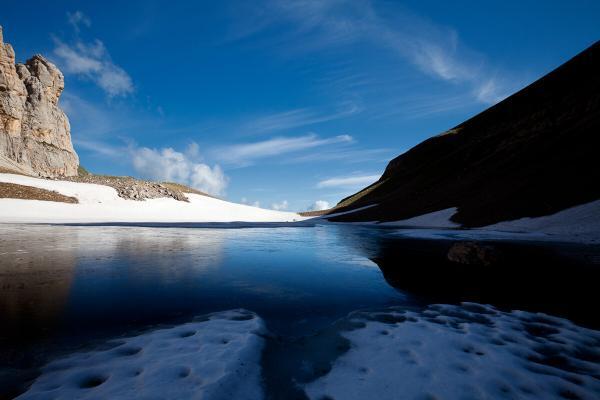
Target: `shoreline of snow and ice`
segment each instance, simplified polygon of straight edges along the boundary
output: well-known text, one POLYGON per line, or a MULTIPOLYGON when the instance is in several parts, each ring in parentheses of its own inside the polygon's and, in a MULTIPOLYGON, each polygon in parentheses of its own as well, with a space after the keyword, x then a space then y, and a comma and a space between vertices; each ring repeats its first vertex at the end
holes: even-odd
POLYGON ((295 213, 263 209, 246 205, 233 203, 210 197, 186 192, 189 202, 178 201, 172 198, 147 199, 143 201, 127 200, 119 197, 116 190, 112 187, 94 184, 44 179, 18 175, 0 173, 0 182, 11 183, 54 191, 64 195, 78 198, 79 204, 34 200, 11 199, 5 198, 0 199, 0 223, 37 223, 58 224, 81 223, 240 223, 290 223, 308 219, 295 213))
POLYGON ((525 233, 537 232, 565 237, 570 236, 579 236, 600 239, 600 200, 590 202, 572 207, 558 212, 554 214, 545 216, 530 218, 525 218, 509 221, 505 221, 495 224, 483 227, 478 229, 483 230, 513 232, 527 232, 525 233))
POLYGON ((261 359, 265 341, 264 336, 267 332, 263 320, 251 312, 242 309, 213 313, 199 320, 168 328, 155 330, 131 337, 113 340, 114 346, 108 349, 73 354, 51 362, 41 369, 41 374, 18 399, 68 399, 83 398, 106 399, 127 399, 138 398, 219 399, 230 398, 254 400, 264 397, 261 381, 261 359))
MULTIPOLYGON (((303 348, 313 350, 296 354, 302 358, 297 373, 310 379, 292 382, 311 399, 396 399, 400 393, 407 398, 528 398, 563 398, 594 399, 600 389, 597 347, 600 343, 600 333, 554 316, 523 311, 501 311, 489 305, 462 302, 460 305, 436 304, 424 308, 396 306, 375 310, 358 310, 337 321, 319 333, 303 338, 303 348), (330 365, 323 374, 310 370, 323 363, 330 365), (338 346, 324 357, 320 346, 338 346)), ((213 313, 180 325, 148 331, 136 336, 114 339, 96 350, 74 353, 52 361, 40 369, 41 373, 18 399, 68 399, 77 398, 112 399, 147 398, 260 399, 266 397, 268 388, 264 382, 264 355, 271 337, 262 318, 250 311, 238 309, 213 313)))
POLYGON ((596 346, 600 345, 600 335, 597 331, 577 326, 567 320, 547 315, 522 311, 502 312, 490 306, 465 302, 461 305, 432 305, 421 311, 393 307, 379 311, 356 311, 345 318, 347 328, 341 329, 340 334, 349 341, 350 350, 334 361, 329 373, 303 386, 309 399, 397 399, 399 393, 405 398, 435 399, 440 398, 525 398, 529 399, 561 398, 593 399, 600 391, 600 384, 596 377, 600 372, 600 366, 594 361, 597 356, 596 346))
MULTIPOLYGON (((459 224, 454 223, 450 219, 456 212, 457 208, 450 208, 429 213, 403 220, 383 222, 374 221, 360 222, 329 222, 327 223, 393 228, 397 228, 399 235, 416 238, 443 239, 494 240, 527 240, 557 242, 573 242, 591 244, 600 243, 600 200, 572 207, 547 216, 506 221, 478 228, 461 228, 459 224)), ((325 220, 328 216, 320 217, 319 222, 325 220)), ((346 213, 351 213, 357 209, 346 213)))
POLYGON ((166 226, 220 228, 303 226, 312 226, 316 224, 345 224, 392 228, 397 228, 399 232, 407 236, 429 238, 441 238, 452 236, 474 240, 506 239, 592 243, 600 243, 600 200, 569 208, 547 216, 506 221, 476 229, 461 229, 459 225, 449 220, 457 208, 450 208, 429 213, 400 221, 380 222, 332 222, 327 219, 376 206, 375 204, 340 213, 310 218, 296 213, 263 209, 187 192, 189 203, 166 197, 137 201, 120 198, 113 187, 94 184, 36 178, 20 175, 0 173, 0 181, 54 191, 63 195, 78 198, 78 204, 47 201, 0 198, 0 223, 112 225, 137 225, 155 227, 166 226), (430 230, 443 230, 440 234, 430 230))

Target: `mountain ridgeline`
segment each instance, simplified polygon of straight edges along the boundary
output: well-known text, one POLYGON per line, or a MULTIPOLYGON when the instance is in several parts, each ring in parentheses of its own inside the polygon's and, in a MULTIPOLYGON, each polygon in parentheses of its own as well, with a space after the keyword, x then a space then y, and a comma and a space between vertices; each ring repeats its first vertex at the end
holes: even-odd
POLYGON ((600 41, 596 43, 547 75, 525 88, 452 129, 426 140, 390 162, 381 178, 375 183, 340 202, 334 212, 348 211, 371 205, 367 208, 343 215, 330 218, 335 221, 396 221, 452 207, 458 208, 451 220, 466 227, 476 227, 519 218, 548 215, 569 207, 600 199, 600 41))

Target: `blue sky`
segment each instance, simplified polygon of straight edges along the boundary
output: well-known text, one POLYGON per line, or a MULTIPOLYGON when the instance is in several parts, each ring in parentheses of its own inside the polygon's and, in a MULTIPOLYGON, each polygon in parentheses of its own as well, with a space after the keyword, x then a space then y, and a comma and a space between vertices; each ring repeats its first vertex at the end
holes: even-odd
POLYGON ((231 200, 270 208, 300 210, 330 205, 377 179, 390 159, 425 139, 455 125, 542 76, 600 38, 600 1, 375 1, 361 0, 218 2, 152 1, 41 1, 27 2, 8 0, 3 3, 0 19, 6 41, 12 44, 21 63, 36 52, 47 56, 65 72, 66 88, 60 102, 71 120, 73 140, 83 165, 92 172, 181 181, 231 200))

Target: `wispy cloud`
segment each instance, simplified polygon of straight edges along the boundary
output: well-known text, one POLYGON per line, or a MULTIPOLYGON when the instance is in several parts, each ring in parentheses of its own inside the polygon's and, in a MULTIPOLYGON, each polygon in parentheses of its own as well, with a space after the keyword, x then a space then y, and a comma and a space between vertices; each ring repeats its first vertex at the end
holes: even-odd
POLYGON ((79 139, 73 139, 74 145, 77 149, 84 149, 96 154, 107 157, 114 158, 127 154, 128 150, 127 146, 116 146, 105 143, 100 141, 79 139))
POLYGON ((350 143, 354 140, 348 135, 340 135, 328 138, 321 138, 313 133, 308 135, 292 137, 278 137, 262 141, 227 146, 218 148, 213 151, 213 155, 225 163, 240 166, 246 166, 252 164, 255 160, 287 154, 328 145, 350 143))
MULTIPOLYGON (((127 72, 121 67, 114 63, 104 43, 98 39, 88 42, 78 39, 70 43, 54 37, 55 46, 53 54, 57 62, 66 74, 72 74, 84 79, 90 80, 100 87, 107 95, 111 97, 128 95, 134 91, 133 81, 127 72)), ((73 14, 68 14, 69 23, 73 26, 76 33, 78 33, 81 25, 90 26, 90 20, 78 10, 73 14)))
POLYGON ((67 17, 68 21, 76 32, 76 33, 80 33, 80 26, 91 27, 91 20, 81 11, 78 10, 72 13, 67 12, 67 17))
POLYGON ((334 177, 320 181, 317 185, 317 188, 358 188, 366 186, 373 183, 379 179, 381 175, 361 175, 359 176, 350 176, 334 177))
POLYGON ((333 110, 320 110, 309 108, 299 108, 257 117, 243 123, 238 129, 245 134, 265 134, 275 132, 279 132, 294 128, 302 127, 334 120, 350 116, 361 111, 361 107, 351 101, 340 105, 333 110))
POLYGON ((187 184, 198 189, 214 195, 223 195, 228 184, 229 180, 222 170, 217 164, 212 167, 208 165, 194 160, 197 155, 197 147, 193 146, 185 153, 179 152, 171 148, 151 149, 146 147, 136 148, 131 150, 133 167, 141 176, 160 181, 172 181, 187 184))
MULTIPOLYGON (((486 65, 485 57, 464 45, 454 29, 436 24, 411 12, 399 5, 374 5, 370 0, 327 0, 323 1, 297 0, 269 0, 253 18, 245 18, 247 24, 253 23, 257 29, 248 29, 240 28, 240 35, 254 35, 260 30, 265 30, 276 26, 284 31, 275 39, 283 50, 315 51, 360 43, 376 46, 400 57, 428 76, 457 85, 465 85, 472 98, 483 103, 495 103, 507 95, 514 87, 516 83, 504 78, 494 69, 486 65)), ((353 84, 358 80, 353 79, 349 81, 353 84)))
POLYGON ((331 149, 327 148, 321 150, 317 152, 311 152, 291 157, 285 160, 284 163, 289 164, 314 162, 333 161, 341 161, 348 164, 368 162, 387 162, 398 153, 398 149, 374 148, 376 149, 354 148, 346 148, 335 148, 331 149))

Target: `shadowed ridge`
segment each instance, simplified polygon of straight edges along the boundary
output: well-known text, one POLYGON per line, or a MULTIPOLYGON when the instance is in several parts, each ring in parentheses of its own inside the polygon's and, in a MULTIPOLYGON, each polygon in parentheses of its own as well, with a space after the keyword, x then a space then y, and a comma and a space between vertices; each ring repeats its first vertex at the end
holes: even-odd
POLYGON ((534 83, 443 134, 428 139, 391 161, 379 181, 367 188, 341 201, 334 212, 346 211, 374 203, 379 206, 332 218, 336 221, 388 221, 401 220, 443 209, 458 207, 458 212, 452 217, 453 221, 472 227, 525 217, 548 215, 570 207, 600 198, 600 169, 597 164, 600 137, 600 41, 590 47, 534 83))

